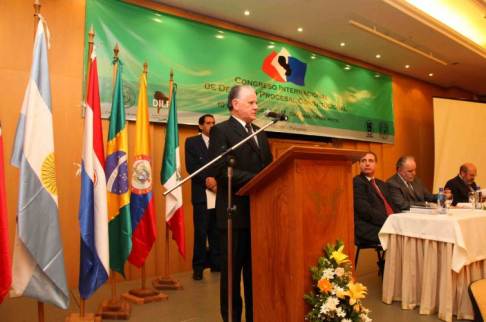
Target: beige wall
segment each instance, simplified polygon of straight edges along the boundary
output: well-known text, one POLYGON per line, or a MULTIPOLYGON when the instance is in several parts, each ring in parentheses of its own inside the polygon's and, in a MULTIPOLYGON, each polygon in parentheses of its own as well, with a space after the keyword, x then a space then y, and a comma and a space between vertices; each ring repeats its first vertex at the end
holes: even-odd
MULTIPOLYGON (((81 114, 85 8, 85 0, 42 0, 41 12, 47 20, 51 35, 51 48, 49 54, 55 142, 57 180, 59 196, 59 211, 69 288, 77 287, 79 268, 79 233, 78 212, 80 188, 80 177, 74 177, 78 167, 73 163, 80 163, 83 131, 83 121, 81 114)), ((395 161, 401 154, 412 154, 417 158, 419 175, 428 187, 432 186, 434 155, 432 96, 445 96, 471 98, 472 94, 456 89, 448 91, 436 86, 307 46, 301 46, 333 57, 392 74, 393 83, 396 143, 392 145, 359 142, 348 140, 334 140, 333 147, 371 149, 378 153, 379 161, 378 177, 387 178, 393 174, 395 161)), ((31 67, 33 40, 33 0, 1 0, 0 8, 0 118, 4 138, 6 179, 10 240, 13 248, 18 187, 18 170, 12 167, 9 163, 16 126, 31 67)), ((164 142, 164 124, 152 124, 151 129, 152 153, 154 172, 158 239, 146 262, 147 276, 160 274, 165 264, 165 224, 164 215, 165 203, 159 178, 164 142)), ((190 185, 183 187, 187 258, 185 262, 178 253, 175 243, 170 241, 170 269, 172 273, 191 270, 192 248, 193 239, 192 208, 190 201, 190 185)), ((175 10, 167 10, 173 13, 249 33, 246 29, 191 14, 185 14, 175 10)), ((183 143, 187 137, 198 133, 194 126, 180 126, 181 157, 184 164, 184 152, 183 143)), ((127 264, 127 279, 140 278, 139 270, 127 264)), ((133 151, 134 122, 128 124, 129 148, 133 151)), ((267 37, 294 45, 299 44, 267 35, 267 37)), ((274 149, 289 142, 273 141, 274 149)), ((102 121, 106 139, 108 122, 102 121)), ((184 178, 188 173, 183 169, 184 178)), ((148 4, 161 9, 158 5, 148 4)))

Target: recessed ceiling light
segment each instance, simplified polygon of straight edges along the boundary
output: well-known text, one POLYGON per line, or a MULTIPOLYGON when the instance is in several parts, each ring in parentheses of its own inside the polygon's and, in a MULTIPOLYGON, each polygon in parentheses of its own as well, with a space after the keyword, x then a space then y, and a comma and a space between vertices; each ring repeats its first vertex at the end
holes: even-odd
POLYGON ((345 43, 343 42, 339 45, 341 46, 345 46, 345 43))
POLYGON ((216 38, 222 39, 225 37, 222 35, 217 35, 216 38))
POLYGON ((433 73, 430 73, 429 76, 432 77, 433 75, 433 73))
POLYGON ((250 11, 246 10, 244 13, 244 15, 248 16, 249 14, 250 16, 250 11))
POLYGON ((408 68, 411 66, 407 65, 404 67, 408 69, 408 68))
POLYGON ((380 58, 381 56, 382 55, 378 54, 377 53, 376 58, 380 58))
POLYGON ((299 27, 297 30, 300 32, 304 31, 303 30, 303 28, 299 27))

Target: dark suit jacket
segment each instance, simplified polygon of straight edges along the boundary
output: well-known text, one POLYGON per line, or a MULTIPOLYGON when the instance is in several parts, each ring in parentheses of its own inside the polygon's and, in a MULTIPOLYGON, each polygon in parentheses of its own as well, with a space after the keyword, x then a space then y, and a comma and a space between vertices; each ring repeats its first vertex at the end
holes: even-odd
MULTIPOLYGON (((450 189, 453 196, 453 201, 452 205, 454 206, 458 203, 465 203, 469 202, 469 192, 471 191, 459 175, 454 178, 448 181, 445 186, 445 189, 450 189)), ((474 190, 475 191, 477 187, 476 183, 474 181, 471 185, 471 186, 474 190)))
MULTIPOLYGON (((236 192, 273 161, 269 143, 265 133, 262 132, 257 136, 258 139, 259 149, 248 141, 230 154, 236 157, 236 165, 234 168, 232 182, 233 203, 237 208, 236 212, 233 216, 233 229, 250 228, 250 217, 249 196, 235 196, 236 192)), ((218 124, 211 128, 210 135, 210 139, 209 154, 211 158, 216 157, 248 136, 247 132, 241 124, 234 117, 230 117, 228 120, 218 124)), ((214 176, 218 185, 216 203, 217 222, 218 228, 227 229, 228 185, 228 181, 226 159, 225 157, 214 164, 214 176)), ((259 130, 257 126, 253 125, 254 131, 259 130)))
MULTIPOLYGON (((196 136, 187 138, 185 144, 185 162, 188 173, 191 174, 198 170, 210 161, 209 156, 208 149, 201 134, 196 136)), ((191 199, 193 204, 203 203, 207 203, 206 192, 206 186, 205 182, 207 177, 212 177, 213 168, 211 166, 201 172, 191 179, 192 184, 191 189, 192 195, 191 199)))
MULTIPOLYGON (((353 178, 354 212, 354 219, 355 241, 355 245, 362 245, 365 243, 373 243, 380 244, 378 233, 388 217, 385 204, 376 190, 363 173, 353 178)), ((395 212, 399 212, 399 210, 393 203, 390 197, 386 184, 382 181, 375 178, 375 182, 385 198, 394 211, 395 212)))
POLYGON ((386 183, 392 200, 395 205, 401 210, 409 210, 411 206, 425 206, 425 202, 437 202, 437 195, 432 194, 424 187, 419 178, 415 177, 414 181, 412 182, 412 186, 414 189, 414 193, 412 193, 402 180, 398 173, 388 179, 386 183))

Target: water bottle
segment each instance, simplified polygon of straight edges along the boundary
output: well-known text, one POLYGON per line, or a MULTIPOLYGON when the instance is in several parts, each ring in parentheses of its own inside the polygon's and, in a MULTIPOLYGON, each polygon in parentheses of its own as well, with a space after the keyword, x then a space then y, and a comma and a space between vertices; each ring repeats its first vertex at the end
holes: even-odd
POLYGON ((444 192, 444 190, 441 186, 441 188, 439 188, 439 192, 437 196, 438 212, 438 214, 446 214, 446 208, 445 204, 446 200, 446 196, 444 192))
POLYGON ((480 187, 478 186, 476 190, 475 197, 475 209, 481 210, 483 209, 482 204, 482 192, 480 187))

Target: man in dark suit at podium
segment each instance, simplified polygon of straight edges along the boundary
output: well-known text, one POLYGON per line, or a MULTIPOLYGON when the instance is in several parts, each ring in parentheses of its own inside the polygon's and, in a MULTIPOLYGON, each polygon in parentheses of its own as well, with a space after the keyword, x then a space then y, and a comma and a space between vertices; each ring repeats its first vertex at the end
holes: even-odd
MULTIPOLYGON (((235 196, 236 192, 272 162, 273 158, 266 134, 262 131, 255 138, 251 139, 230 154, 236 158, 232 180, 232 203, 236 206, 236 210, 233 214, 232 246, 233 280, 232 304, 233 308, 233 321, 241 321, 242 310, 243 306, 240 289, 241 274, 243 273, 246 321, 253 321, 251 247, 250 220, 250 204, 248 196, 235 196)), ((260 128, 252 124, 256 117, 258 108, 256 92, 251 86, 239 85, 231 89, 228 96, 228 106, 231 116, 228 120, 214 126, 210 132, 210 142, 209 147, 210 157, 214 158, 241 141, 260 128)), ((228 321, 228 268, 227 264, 228 258, 227 214, 228 202, 228 178, 226 157, 214 164, 214 175, 216 179, 218 188, 216 201, 217 225, 220 229, 221 245, 221 284, 220 295, 221 313, 224 321, 228 321)))
MULTIPOLYGON (((212 173, 213 171, 212 167, 208 167, 191 179, 191 198, 193 206, 194 240, 192 268, 193 266, 193 279, 198 280, 203 280, 203 270, 207 267, 206 256, 206 239, 208 240, 209 248, 209 257, 211 264, 211 271, 220 271, 220 244, 219 231, 216 225, 216 213, 214 207, 208 210, 208 199, 217 192, 217 185, 212 173)), ((187 138, 185 144, 185 158, 186 168, 189 174, 194 173, 210 161, 208 149, 209 143, 209 131, 216 124, 213 115, 207 114, 200 117, 198 122, 199 126, 200 135, 187 138)))
POLYGON ((380 244, 378 234, 388 216, 399 211, 393 203, 390 198, 386 184, 382 181, 374 177, 376 168, 377 158, 375 152, 368 152, 359 162, 361 173, 353 178, 354 211, 355 237, 355 244, 358 246, 363 246, 371 244, 380 244))
POLYGON ((429 202, 437 202, 437 195, 431 194, 423 185, 418 177, 416 177, 416 163, 413 156, 403 156, 398 159, 396 166, 397 172, 395 175, 388 179, 386 183, 392 200, 397 207, 401 210, 409 210, 411 206, 425 206, 429 202))
POLYGON ((477 174, 477 169, 475 165, 471 163, 466 163, 461 165, 459 175, 452 179, 447 182, 444 189, 450 189, 453 196, 453 201, 452 205, 454 206, 458 203, 469 203, 469 192, 474 192, 477 187, 475 181, 474 181, 477 174))

